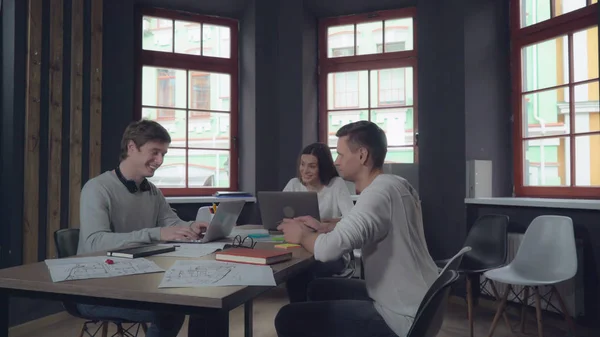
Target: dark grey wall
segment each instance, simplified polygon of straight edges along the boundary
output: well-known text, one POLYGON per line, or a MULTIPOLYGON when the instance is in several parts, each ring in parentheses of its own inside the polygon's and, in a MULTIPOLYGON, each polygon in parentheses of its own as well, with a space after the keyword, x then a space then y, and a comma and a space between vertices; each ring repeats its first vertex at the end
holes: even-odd
POLYGON ((303 11, 302 61, 302 100, 302 122, 303 128, 302 141, 302 145, 305 146, 318 140, 318 91, 317 86, 318 82, 317 71, 318 54, 317 21, 315 14, 305 8, 303 11))
POLYGON ((469 0, 465 8, 465 23, 464 27, 465 37, 464 53, 465 73, 465 116, 466 160, 491 160, 493 172, 493 195, 499 197, 512 195, 512 164, 513 160, 511 119, 512 113, 510 98, 509 48, 509 31, 507 23, 509 16, 509 7, 501 1, 491 1, 469 0))
POLYGON ((256 151, 256 137, 255 137, 257 125, 256 118, 256 92, 257 88, 256 57, 256 13, 255 0, 250 0, 242 18, 240 24, 240 95, 239 134, 241 150, 239 153, 239 182, 240 190, 245 191, 256 191, 256 181, 255 179, 257 170, 256 151))
POLYGON ((417 15, 418 76, 419 164, 419 185, 423 206, 423 216, 428 246, 434 258, 453 255, 462 245, 466 231, 465 226, 464 200, 465 194, 465 87, 464 36, 463 5, 453 2, 441 3, 435 0, 420 0, 417 15))

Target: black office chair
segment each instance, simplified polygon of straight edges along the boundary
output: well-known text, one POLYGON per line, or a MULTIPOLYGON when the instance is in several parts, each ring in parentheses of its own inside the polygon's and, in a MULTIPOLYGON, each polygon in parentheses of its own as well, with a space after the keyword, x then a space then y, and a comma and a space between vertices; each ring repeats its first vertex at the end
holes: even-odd
MULTIPOLYGON (((509 221, 509 217, 504 215, 484 215, 477 219, 469 232, 465 241, 464 246, 470 246, 471 250, 464 257, 458 269, 459 273, 466 276, 467 299, 468 314, 470 329, 470 336, 473 337, 473 326, 474 322, 473 315, 472 278, 477 275, 481 275, 485 271, 501 267, 507 263, 507 229, 509 221)), ((500 298, 493 282, 489 282, 494 297, 499 301, 500 298)), ((486 279, 479 287, 481 292, 485 292, 485 285, 488 283, 486 279)), ((438 267, 442 267, 448 260, 435 261, 438 267)), ((504 320, 510 330, 512 328, 505 313, 504 320)))
POLYGON ((439 276, 426 293, 420 305, 412 325, 406 337, 435 337, 438 333, 442 325, 447 307, 447 302, 452 285, 458 280, 459 276, 457 271, 448 268, 439 276))
MULTIPOLYGON (((78 308, 76 303, 72 302, 62 302, 63 306, 68 313, 73 316, 85 320, 80 331, 79 337, 87 336, 94 337, 102 330, 102 337, 107 337, 108 329, 108 324, 111 322, 117 326, 117 332, 111 336, 128 337, 135 337, 138 335, 140 328, 146 333, 147 327, 146 323, 133 322, 116 318, 105 318, 89 317, 81 313, 78 308), (88 327, 89 324, 99 325, 94 331, 91 331, 88 327), (129 328, 124 328, 124 324, 130 325, 129 328)), ((58 258, 64 258, 76 255, 78 246, 79 236, 79 229, 72 228, 61 229, 54 232, 54 239, 57 252, 58 258)))
POLYGON ((356 260, 354 255, 352 251, 350 253, 350 259, 348 263, 348 265, 344 270, 337 274, 332 275, 332 277, 337 278, 347 278, 345 279, 353 278, 354 275, 356 270, 356 260))

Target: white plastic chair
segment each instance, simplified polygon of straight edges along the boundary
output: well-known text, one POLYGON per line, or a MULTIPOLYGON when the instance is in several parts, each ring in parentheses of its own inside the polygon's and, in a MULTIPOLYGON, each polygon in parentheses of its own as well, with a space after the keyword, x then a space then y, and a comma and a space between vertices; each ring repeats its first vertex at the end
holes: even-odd
MULTIPOLYGON (((571 218, 563 216, 539 216, 532 221, 525 233, 521 244, 514 259, 506 266, 485 272, 484 276, 492 281, 503 283, 508 285, 490 328, 489 337, 492 336, 501 315, 505 310, 509 293, 514 285, 524 286, 524 294, 523 303, 527 303, 529 295, 529 287, 533 288, 535 298, 538 335, 542 337, 543 333, 541 317, 541 299, 538 286, 550 286, 552 291, 557 297, 568 326, 574 335, 575 327, 562 298, 555 286, 556 284, 573 278, 577 271, 577 259, 573 225, 571 218)), ((521 331, 524 332, 524 314, 525 306, 523 306, 521 326, 521 331)))

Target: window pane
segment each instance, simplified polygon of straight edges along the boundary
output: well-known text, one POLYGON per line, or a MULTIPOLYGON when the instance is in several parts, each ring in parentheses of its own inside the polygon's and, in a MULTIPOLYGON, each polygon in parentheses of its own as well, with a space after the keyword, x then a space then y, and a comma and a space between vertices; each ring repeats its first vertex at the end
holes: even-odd
POLYGON ((144 50, 148 50, 169 52, 173 52, 173 21, 169 19, 161 19, 153 17, 144 16, 143 19, 142 46, 144 50))
POLYGON ((569 106, 569 101, 568 97, 569 93, 568 87, 558 89, 545 91, 523 95, 522 119, 523 129, 523 137, 534 137, 554 135, 561 135, 570 133, 569 106))
POLYGON ((227 111, 230 111, 230 74, 223 74, 194 71, 190 71, 189 85, 190 85, 189 105, 190 109, 227 111))
POLYGON ((575 95, 575 133, 585 133, 593 131, 600 131, 600 119, 598 118, 600 110, 599 91, 598 81, 591 83, 580 85, 574 87, 575 95))
POLYGON ((202 24, 202 55, 223 58, 230 58, 231 54, 230 48, 231 44, 230 35, 230 28, 225 26, 212 25, 208 24, 202 24))
POLYGON ((371 110, 371 121, 375 123, 385 131, 387 139, 388 146, 411 145, 414 144, 413 121, 413 112, 412 108, 396 108, 392 109, 387 109, 371 110))
POLYGON ((171 147, 186 147, 186 139, 185 135, 186 129, 186 114, 185 110, 162 109, 150 108, 142 108, 142 118, 156 121, 164 127, 169 133, 171 137, 171 147))
POLYGON ((328 114, 328 145, 333 147, 337 147, 337 138, 335 135, 337 131, 343 126, 347 124, 361 120, 368 120, 369 116, 367 110, 354 110, 352 111, 330 111, 328 114))
POLYGON ((335 161, 336 160, 338 156, 337 149, 334 147, 330 147, 330 149, 334 163, 335 161))
POLYGON ((199 23, 182 21, 175 21, 175 52, 179 53, 195 55, 200 55, 200 47, 201 24, 199 23))
POLYGON ((574 154, 576 172, 575 177, 575 182, 577 186, 600 186, 600 134, 595 134, 593 135, 581 136, 575 137, 575 156, 574 154))
POLYGON ((524 91, 529 91, 556 86, 568 83, 569 79, 568 54, 568 43, 566 35, 522 48, 522 78, 524 91))
POLYGON ((202 187, 214 187, 227 188, 230 186, 229 169, 229 151, 199 150, 193 150, 188 150, 189 160, 188 175, 189 173, 189 187, 195 188, 202 187))
POLYGON ((372 107, 399 106, 413 105, 413 67, 409 68, 397 68, 377 70, 371 70, 371 82, 370 86, 371 90, 371 98, 370 103, 372 107))
POLYGON ((354 25, 345 25, 343 26, 333 26, 328 28, 328 38, 327 42, 328 54, 327 52, 328 57, 337 57, 354 56, 354 25))
POLYGON ((550 0, 554 2, 555 11, 555 15, 557 16, 571 12, 576 10, 582 8, 586 7, 587 3, 587 0, 550 0))
POLYGON ((414 163, 414 147, 410 147, 394 148, 388 148, 388 150, 385 159, 385 163, 414 163))
POLYGON ((413 50, 413 18, 405 18, 403 19, 389 20, 385 21, 385 52, 393 52, 409 50, 413 50))
POLYGON ((348 72, 332 73, 328 74, 328 109, 342 109, 365 108, 368 106, 368 71, 356 71, 354 72, 348 72))
MULTIPOLYGON (((520 0, 521 16, 521 27, 525 27, 550 19, 551 15, 550 5, 550 1, 554 0, 520 0)), ((572 1, 570 0, 562 0, 565 1, 572 1)))
POLYGON ((598 69, 598 26, 581 31, 573 33, 573 46, 574 68, 574 81, 577 82, 598 78, 599 74, 598 69))
POLYGON ((230 145, 230 114, 226 113, 214 113, 203 111, 189 111, 189 118, 188 139, 189 147, 202 148, 210 148, 229 149, 230 145))
POLYGON ((381 45, 383 40, 383 21, 377 21, 375 22, 370 22, 358 24, 356 25, 357 55, 364 55, 369 54, 382 53, 381 45))
POLYGON ((153 177, 149 178, 150 181, 160 188, 186 188, 186 149, 169 149, 168 153, 165 155, 162 166, 158 169, 156 171, 153 177))
POLYGON ((149 106, 154 106, 180 108, 186 108, 186 70, 160 68, 144 66, 142 77, 142 105, 149 106))
POLYGON ((524 186, 570 186, 570 141, 568 137, 558 137, 554 138, 537 139, 524 141, 524 154, 525 152, 523 178, 524 186))

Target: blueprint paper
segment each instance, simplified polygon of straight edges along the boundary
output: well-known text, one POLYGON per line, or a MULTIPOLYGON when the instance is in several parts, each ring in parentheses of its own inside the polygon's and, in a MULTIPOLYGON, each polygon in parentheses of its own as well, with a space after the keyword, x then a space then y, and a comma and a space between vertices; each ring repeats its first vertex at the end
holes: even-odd
POLYGON ((158 288, 187 287, 220 286, 276 286, 272 270, 270 266, 265 266, 242 264, 205 260, 177 260, 165 273, 163 279, 158 288))
POLYGON ((103 257, 84 257, 82 258, 51 259, 45 260, 53 282, 58 282, 72 280, 79 280, 97 278, 104 278, 149 273, 161 272, 165 271, 153 262, 144 258, 129 259, 127 258, 103 257), (107 264, 106 259, 112 260, 114 264, 107 264))
MULTIPOLYGON (((220 249, 223 249, 226 243, 203 243, 199 244, 193 243, 185 244, 187 243, 183 243, 178 246, 175 251, 171 252, 163 253, 155 256, 162 257, 192 257, 190 258, 206 256, 220 249)), ((174 246, 171 244, 164 244, 163 246, 174 246)))

